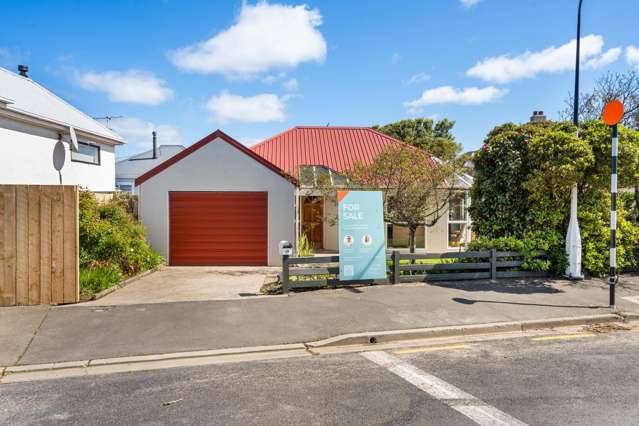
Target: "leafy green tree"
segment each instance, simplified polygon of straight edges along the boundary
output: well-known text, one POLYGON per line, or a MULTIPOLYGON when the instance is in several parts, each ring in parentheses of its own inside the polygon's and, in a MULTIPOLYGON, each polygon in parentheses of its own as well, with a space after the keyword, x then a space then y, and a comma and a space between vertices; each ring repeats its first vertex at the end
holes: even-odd
MULTIPOLYGON (((580 192, 580 201, 578 213, 582 237, 583 256, 582 261, 585 270, 594 275, 603 275, 607 272, 608 252, 610 197, 609 193, 611 140, 609 128, 599 121, 589 121, 580 126, 578 138, 575 126, 569 123, 542 122, 520 125, 508 124, 495 128, 488 136, 483 147, 475 156, 476 171, 474 184, 471 191, 473 226, 486 247, 486 239, 502 240, 510 236, 529 242, 533 249, 542 249, 557 253, 563 250, 564 238, 569 218, 570 188, 577 182, 580 192)), ((619 133, 618 175, 620 187, 626 187, 639 179, 639 132, 621 127, 619 133)), ((634 266, 637 262, 633 253, 638 241, 639 228, 629 220, 630 215, 621 202, 618 208, 618 266, 623 267, 634 266)))
POLYGON ((433 155, 442 160, 447 161, 453 160, 458 156, 462 149, 461 145, 455 139, 451 132, 455 122, 447 119, 436 121, 429 118, 417 118, 415 119, 406 119, 384 125, 375 125, 373 128, 387 135, 403 141, 421 149, 433 155))
POLYGON ((385 221, 394 225, 407 226, 409 233, 409 242, 410 252, 414 254, 416 242, 415 236, 418 226, 433 226, 447 210, 449 200, 456 190, 449 183, 455 181, 455 169, 452 163, 437 162, 426 152, 404 144, 386 147, 375 159, 371 165, 357 164, 347 175, 350 188, 383 190, 385 221))

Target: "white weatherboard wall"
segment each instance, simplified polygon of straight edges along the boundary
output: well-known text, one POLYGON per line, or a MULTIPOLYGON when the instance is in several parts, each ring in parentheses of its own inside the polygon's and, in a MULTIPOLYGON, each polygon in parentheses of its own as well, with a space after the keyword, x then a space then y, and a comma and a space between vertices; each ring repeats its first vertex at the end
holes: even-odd
POLYGON ((168 195, 169 191, 268 191, 268 265, 281 265, 281 257, 278 250, 278 244, 280 240, 294 241, 295 206, 295 187, 292 183, 223 140, 218 138, 183 158, 143 183, 138 187, 139 201, 139 217, 147 229, 147 239, 154 249, 168 259, 169 249, 168 230, 169 226, 168 195))
MULTIPOLYGON (((55 146, 58 142, 58 132, 6 119, 0 117, 0 184, 59 184, 59 176, 54 166, 53 159, 55 146)), ((77 185, 95 192, 113 191, 115 183, 115 163, 114 146, 100 143, 87 139, 82 138, 78 140, 100 146, 101 165, 95 165, 70 161, 69 144, 63 141, 65 160, 62 170, 62 184, 77 185)))

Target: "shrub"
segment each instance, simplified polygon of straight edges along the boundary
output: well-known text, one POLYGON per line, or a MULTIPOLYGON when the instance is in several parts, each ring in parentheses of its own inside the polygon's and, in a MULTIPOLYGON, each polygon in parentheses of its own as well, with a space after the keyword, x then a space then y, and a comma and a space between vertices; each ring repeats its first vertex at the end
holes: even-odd
POLYGON ((314 251, 306 235, 307 234, 302 233, 300 237, 298 239, 298 248, 297 253, 298 251, 298 256, 303 257, 310 257, 314 255, 314 251))
MULTIPOLYGON (((561 253, 569 220, 570 189, 576 182, 579 190, 578 216, 582 239, 582 267, 590 275, 604 275, 608 268, 610 158, 611 140, 609 128, 597 120, 581 124, 578 137, 577 130, 571 123, 543 122, 520 125, 508 124, 497 127, 489 133, 482 148, 475 155, 476 172, 471 194, 472 201, 471 212, 475 232, 486 241, 487 246, 520 240, 524 249, 532 248, 547 250, 550 254, 550 265, 536 265, 527 262, 529 267, 548 268, 561 273, 566 259, 561 253)), ((639 181, 639 132, 619 127, 618 183, 620 188, 632 186, 639 181)), ((618 206, 617 261, 619 269, 636 266, 635 250, 639 234, 639 228, 622 199, 618 206)))
POLYGON ((533 232, 526 234, 523 238, 509 237, 501 237, 495 238, 481 237, 470 242, 468 248, 471 251, 482 251, 494 249, 498 251, 514 251, 522 253, 524 262, 520 267, 525 270, 553 272, 559 274, 563 273, 567 265, 567 261, 563 244, 563 237, 555 231, 550 230, 543 232, 533 232), (538 255, 538 251, 545 251, 547 255, 544 259, 538 255))
MULTIPOLYGON (((120 196, 100 205, 92 193, 82 191, 79 198, 80 264, 81 269, 87 270, 116 268, 122 276, 130 276, 157 266, 162 262, 161 256, 152 250, 145 240, 145 231, 143 226, 128 213, 120 196)), ((99 272, 113 278, 116 275, 105 272, 99 272)))
POLYGON ((80 269, 80 284, 83 294, 90 295, 94 295, 122 281, 123 277, 116 265, 108 265, 103 267, 87 268, 80 269))

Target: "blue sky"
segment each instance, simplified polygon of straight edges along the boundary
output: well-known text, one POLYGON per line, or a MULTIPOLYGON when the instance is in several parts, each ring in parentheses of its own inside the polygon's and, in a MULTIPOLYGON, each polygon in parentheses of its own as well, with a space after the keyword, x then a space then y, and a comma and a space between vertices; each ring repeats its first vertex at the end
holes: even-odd
MULTIPOLYGON (((28 63, 31 77, 92 116, 124 116, 111 121, 111 126, 131 142, 117 153, 122 157, 150 146, 150 130, 158 129, 160 142, 190 144, 218 128, 249 145, 295 125, 344 125, 367 126, 415 116, 449 118, 457 122, 453 132, 466 150, 478 148, 489 129, 502 122, 525 122, 533 110, 542 110, 555 119, 573 85, 574 47, 567 43, 575 38, 576 0, 524 0, 318 1, 298 2, 184 1, 57 1, 3 3, 3 24, 0 28, 0 66, 15 70, 18 63, 28 63)), ((636 29, 639 4, 636 0, 584 0, 582 24, 582 89, 588 91, 597 77, 608 71, 623 71, 639 64, 639 33, 636 29)))

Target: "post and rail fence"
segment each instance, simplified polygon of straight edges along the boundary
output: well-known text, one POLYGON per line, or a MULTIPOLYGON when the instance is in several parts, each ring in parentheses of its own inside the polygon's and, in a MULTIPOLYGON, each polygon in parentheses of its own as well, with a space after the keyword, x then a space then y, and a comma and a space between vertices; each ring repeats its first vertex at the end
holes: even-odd
MULTIPOLYGON (((359 284, 394 284, 410 282, 445 281, 510 278, 544 277, 548 276, 548 272, 524 270, 520 268, 526 263, 523 253, 512 251, 492 250, 443 253, 407 253, 396 250, 386 253, 388 268, 386 280, 363 281, 339 281, 339 256, 293 257, 283 256, 281 281, 285 293, 292 289, 359 284)), ((533 254, 541 259, 546 256, 546 252, 540 251, 533 254)))

